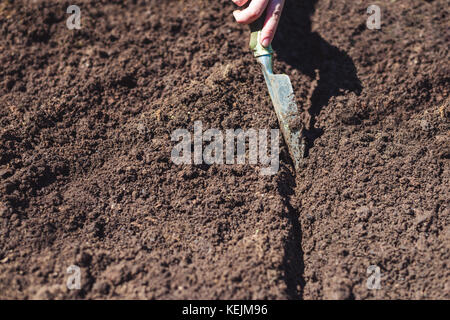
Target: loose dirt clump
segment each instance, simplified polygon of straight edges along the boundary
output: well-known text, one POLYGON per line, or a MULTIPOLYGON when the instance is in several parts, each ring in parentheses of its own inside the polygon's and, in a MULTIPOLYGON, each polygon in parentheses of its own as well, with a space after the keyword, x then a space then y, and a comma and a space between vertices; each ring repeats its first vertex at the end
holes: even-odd
POLYGON ((0 1, 0 231, 0 297, 5 298, 278 299, 449 298, 449 145, 448 48, 445 37, 446 5, 445 1, 398 1, 382 5, 382 30, 370 30, 365 27, 367 2, 338 3, 326 0, 288 1, 274 46, 276 50, 275 71, 289 74, 303 118, 309 154, 296 174, 285 146, 281 146, 280 169, 274 176, 261 176, 259 165, 176 165, 171 161, 172 131, 181 128, 193 131, 194 121, 202 121, 203 129, 256 129, 279 128, 260 69, 247 49, 248 30, 232 21, 232 1, 80 1, 76 4, 81 8, 81 30, 69 30, 66 25, 68 2, 26 1, 0 1), (81 290, 69 290, 66 285, 69 265, 81 267, 81 290), (381 268, 380 290, 367 289, 367 269, 371 265, 381 268))

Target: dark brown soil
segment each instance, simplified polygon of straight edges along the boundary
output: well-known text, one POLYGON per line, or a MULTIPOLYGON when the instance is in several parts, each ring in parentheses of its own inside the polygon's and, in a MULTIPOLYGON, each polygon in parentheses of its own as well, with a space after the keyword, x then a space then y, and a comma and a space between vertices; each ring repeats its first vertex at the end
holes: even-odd
POLYGON ((193 130, 194 121, 201 120, 205 128, 278 128, 260 69, 247 49, 248 29, 233 22, 231 0, 141 1, 76 1, 81 10, 81 31, 66 28, 68 2, 0 0, 0 290, 0 298, 12 298, 268 299, 370 299, 376 298, 429 299, 450 298, 450 216, 449 211, 450 129, 448 6, 445 0, 382 2, 382 30, 368 30, 366 25, 368 1, 287 0, 286 9, 274 46, 277 52, 275 70, 289 74, 305 123, 308 151, 301 169, 296 174, 283 144, 279 174, 262 177, 256 165, 175 165, 170 158, 172 148, 171 133, 178 128, 193 130), (82 290, 67 290, 67 267, 73 264, 81 266, 82 290), (379 265, 382 274, 380 290, 367 290, 367 267, 379 265))

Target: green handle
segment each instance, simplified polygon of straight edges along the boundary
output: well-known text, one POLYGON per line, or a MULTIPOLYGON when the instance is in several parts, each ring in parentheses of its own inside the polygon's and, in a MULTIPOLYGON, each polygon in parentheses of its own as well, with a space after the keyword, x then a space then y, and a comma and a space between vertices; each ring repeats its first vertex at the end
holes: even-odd
POLYGON ((251 35, 250 42, 250 46, 251 50, 253 50, 255 58, 256 57, 258 57, 266 55, 271 55, 273 54, 273 50, 270 44, 268 48, 266 48, 262 46, 259 40, 261 32, 263 28, 266 16, 266 12, 264 12, 256 21, 250 24, 251 35))

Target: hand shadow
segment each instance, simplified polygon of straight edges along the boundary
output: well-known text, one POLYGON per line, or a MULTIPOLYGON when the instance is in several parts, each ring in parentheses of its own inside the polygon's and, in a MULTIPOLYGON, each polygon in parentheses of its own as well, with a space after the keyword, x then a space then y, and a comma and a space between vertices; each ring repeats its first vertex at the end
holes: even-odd
POLYGON ((308 110, 309 116, 305 124, 304 134, 307 141, 305 156, 307 156, 316 139, 323 134, 323 129, 315 127, 317 117, 328 102, 331 97, 340 95, 347 90, 359 95, 362 89, 361 83, 357 76, 357 70, 351 58, 343 51, 327 42, 317 32, 312 32, 310 16, 314 13, 317 0, 305 0, 297 1, 287 0, 273 45, 277 53, 277 59, 288 64, 314 80, 319 80, 312 94, 308 110), (318 69, 318 75, 315 74, 318 69))

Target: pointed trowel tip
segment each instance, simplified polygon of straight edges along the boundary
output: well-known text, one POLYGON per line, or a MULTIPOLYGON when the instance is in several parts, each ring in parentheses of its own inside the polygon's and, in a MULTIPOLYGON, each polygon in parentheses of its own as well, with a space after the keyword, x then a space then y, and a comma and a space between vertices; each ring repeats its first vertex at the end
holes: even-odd
POLYGON ((265 79, 268 89, 280 126, 284 139, 287 145, 296 170, 300 169, 301 161, 305 155, 305 140, 303 136, 303 127, 298 110, 291 82, 288 76, 283 74, 273 74, 272 67, 272 55, 268 55, 257 57, 257 58, 262 67, 265 79))

